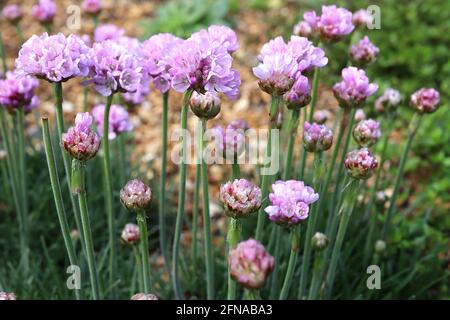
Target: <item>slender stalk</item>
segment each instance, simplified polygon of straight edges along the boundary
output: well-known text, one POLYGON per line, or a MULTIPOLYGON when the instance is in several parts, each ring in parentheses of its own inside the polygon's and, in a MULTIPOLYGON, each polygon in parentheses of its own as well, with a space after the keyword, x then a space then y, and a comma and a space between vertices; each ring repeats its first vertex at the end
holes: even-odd
POLYGON ((22 29, 19 23, 18 22, 14 24, 15 30, 16 30, 16 34, 18 38, 19 42, 19 46, 21 46, 24 42, 24 38, 23 34, 22 29))
POLYGON ((166 183, 167 163, 167 159, 168 119, 168 103, 169 93, 167 92, 163 94, 163 103, 162 126, 162 150, 161 169, 161 173, 159 199, 159 234, 160 246, 161 250, 164 260, 166 268, 169 268, 170 263, 166 240, 166 225, 165 221, 166 199, 166 183))
MULTIPOLYGON (((304 178, 304 173, 306 164, 306 160, 308 153, 307 151, 302 148, 301 147, 302 152, 300 156, 300 162, 298 174, 298 180, 303 180, 304 178)), ((307 110, 308 109, 304 108, 303 121, 306 121, 307 115, 307 110)))
POLYGON ((144 292, 149 293, 151 288, 150 271, 149 259, 148 238, 147 223, 146 219, 146 215, 144 211, 137 212, 137 220, 139 228, 141 235, 140 247, 141 251, 142 271, 144 283, 144 292))
POLYGON ((313 300, 317 299, 320 283, 321 275, 323 267, 324 261, 324 253, 321 251, 317 251, 315 254, 314 260, 313 273, 311 281, 310 292, 309 290, 308 300, 313 300))
POLYGON ((110 147, 108 134, 109 132, 109 114, 113 98, 113 94, 107 97, 104 113, 103 132, 102 140, 103 148, 103 166, 105 186, 105 201, 107 217, 108 221, 109 241, 110 254, 109 257, 109 284, 111 288, 113 288, 113 296, 115 290, 113 286, 116 267, 117 266, 116 251, 116 236, 115 219, 113 211, 113 198, 112 177, 110 159, 110 147))
POLYGON ((241 175, 239 163, 238 165, 237 160, 234 160, 236 161, 232 163, 232 178, 233 180, 238 179, 239 179, 241 175))
POLYGON ((288 296, 290 288, 292 283, 293 277, 298 255, 300 238, 300 226, 296 226, 291 232, 291 250, 288 265, 282 288, 280 293, 279 300, 285 300, 288 296))
POLYGON ((193 270, 196 270, 198 258, 198 227, 199 205, 200 184, 201 182, 201 165, 199 162, 196 166, 194 188, 194 201, 193 205, 192 236, 193 237, 192 244, 192 250, 193 270))
POLYGON ((349 189, 346 201, 340 211, 340 220, 338 232, 334 244, 327 276, 326 281, 326 297, 327 299, 331 298, 336 272, 338 259, 340 255, 342 246, 350 219, 356 205, 356 198, 358 190, 359 182, 353 179, 350 183, 349 189))
POLYGON ((27 187, 27 183, 26 154, 25 150, 26 146, 24 132, 25 134, 25 115, 23 109, 18 109, 16 116, 17 124, 18 148, 18 152, 20 168, 21 190, 22 198, 24 222, 24 226, 27 233, 28 233, 28 208, 27 187))
POLYGON ((245 289, 244 291, 243 300, 261 300, 261 298, 259 290, 257 290, 245 289))
POLYGON ((127 166, 126 147, 126 133, 124 132, 117 137, 118 147, 119 173, 120 185, 124 185, 126 182, 127 172, 128 164, 127 166))
POLYGON ((403 177, 404 169, 408 154, 412 144, 412 141, 419 127, 421 122, 422 116, 421 114, 415 113, 409 125, 408 130, 408 138, 405 146, 402 153, 399 165, 394 184, 394 187, 389 206, 384 223, 382 233, 382 239, 386 239, 388 235, 390 224, 391 219, 396 206, 395 205, 401 181, 403 177))
MULTIPOLYGON (((239 220, 240 219, 230 218, 229 221, 227 238, 228 246, 228 251, 231 251, 238 243, 240 239, 241 235, 241 224, 239 220)), ((236 300, 236 283, 231 277, 230 267, 228 263, 228 289, 227 300, 236 300)))
MULTIPOLYGON (((207 290, 207 300, 214 299, 215 294, 214 289, 214 260, 212 244, 211 223, 210 219, 209 206, 208 176, 208 172, 207 165, 204 159, 203 152, 205 147, 205 143, 204 141, 200 144, 201 164, 202 192, 203 194, 203 219, 204 239, 205 261, 206 270, 207 290)), ((202 120, 202 141, 206 128, 206 120, 202 120)))
MULTIPOLYGON (((313 121, 314 112, 317 101, 318 95, 318 84, 320 76, 320 68, 315 68, 313 78, 312 93, 308 121, 311 122, 313 121)), ((320 43, 317 45, 320 46, 320 43)))
POLYGON ((51 29, 51 25, 49 23, 45 23, 42 25, 45 31, 46 32, 50 35, 52 31, 51 29))
MULTIPOLYGON (((172 276, 175 295, 177 299, 183 299, 183 294, 179 282, 178 270, 179 264, 179 257, 180 241, 182 229, 182 224, 185 212, 186 175, 187 144, 187 136, 182 136, 181 153, 181 161, 179 165, 180 169, 179 178, 179 183, 178 206, 173 244, 172 259, 172 276)), ((185 93, 183 101, 181 116, 181 129, 183 134, 185 134, 187 129, 187 118, 190 98, 192 94, 191 90, 185 93)))
MULTIPOLYGON (((70 265, 78 265, 76 255, 70 235, 70 231, 64 206, 62 194, 55 161, 53 148, 50 136, 49 127, 47 118, 42 118, 42 129, 45 152, 46 156, 50 179, 53 194, 57 213, 65 246, 69 259, 70 265)), ((75 293, 76 299, 79 300, 80 296, 79 290, 75 289, 75 293)))
POLYGON ((138 278, 139 290, 141 293, 144 289, 144 280, 143 275, 142 262, 140 252, 138 246, 134 245, 133 246, 133 251, 135 258, 136 264, 136 268, 138 272, 138 278))
POLYGON ((89 91, 87 90, 89 90, 87 86, 86 86, 84 87, 83 88, 83 112, 88 112, 88 95, 89 91))
POLYGON ((8 71, 6 60, 6 54, 4 46, 2 34, 0 32, 0 52, 2 64, 3 74, 6 75, 7 69, 8 71))
POLYGON ((85 246, 87 254, 87 259, 93 299, 96 300, 100 299, 100 294, 98 274, 95 260, 94 249, 87 204, 85 185, 85 164, 74 159, 72 167, 72 177, 77 178, 72 180, 72 185, 77 191, 79 205, 80 209, 82 226, 83 230, 85 246))
POLYGON ((295 142, 297 135, 298 123, 299 125, 300 110, 296 109, 292 111, 292 113, 291 118, 289 124, 288 131, 289 129, 289 135, 288 146, 287 155, 285 161, 284 175, 283 179, 286 180, 291 172, 292 161, 293 159, 293 154, 295 142))
MULTIPOLYGON (((258 212, 258 217, 256 230, 255 237, 257 241, 261 242, 262 239, 264 223, 266 218, 264 209, 267 205, 268 199, 269 183, 271 175, 267 174, 262 174, 261 181, 262 203, 261 208, 258 212)), ((268 142, 264 161, 264 165, 268 167, 270 166, 271 159, 272 153, 271 147, 272 143, 272 130, 276 128, 276 118, 278 113, 279 97, 275 96, 272 96, 269 117, 269 127, 268 142)))

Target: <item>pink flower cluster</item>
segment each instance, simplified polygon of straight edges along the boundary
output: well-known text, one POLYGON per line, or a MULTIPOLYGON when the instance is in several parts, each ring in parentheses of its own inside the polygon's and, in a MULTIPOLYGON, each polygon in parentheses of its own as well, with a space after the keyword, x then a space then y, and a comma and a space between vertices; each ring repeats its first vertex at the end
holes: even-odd
POLYGON ((401 95, 399 91, 391 88, 389 88, 385 90, 381 96, 377 98, 374 104, 376 111, 383 113, 386 111, 393 111, 400 103, 402 99, 401 95))
POLYGON ((352 22, 352 13, 346 9, 337 7, 334 4, 329 6, 322 6, 322 11, 320 16, 317 15, 315 11, 309 11, 304 13, 303 17, 305 22, 309 25, 313 32, 320 35, 324 40, 331 40, 336 41, 349 34, 354 30, 354 26, 352 22))
POLYGON ((275 261, 273 257, 267 252, 262 244, 253 239, 240 242, 235 248, 230 251, 228 259, 231 277, 243 287, 249 289, 258 289, 262 287, 273 269, 275 261))
POLYGON ((378 140, 381 136, 380 123, 372 119, 362 120, 362 121, 358 122, 353 131, 353 136, 358 145, 362 147, 369 147, 374 145, 378 140))
POLYGON ((52 0, 39 0, 37 4, 32 7, 32 16, 41 23, 44 24, 50 23, 53 21, 54 17, 56 14, 56 5, 54 1, 52 0))
POLYGON ((360 66, 364 66, 368 65, 372 63, 377 59, 379 52, 379 48, 372 43, 366 35, 356 44, 350 47, 350 56, 352 60, 356 64, 360 66))
POLYGON ((92 116, 88 112, 84 113, 77 113, 75 120, 75 125, 62 135, 61 143, 65 150, 74 158, 80 161, 84 162, 94 157, 97 153, 100 147, 101 140, 97 133, 91 129, 93 121, 92 116))
POLYGON ((432 88, 423 88, 411 94, 411 103, 412 107, 421 113, 432 113, 437 110, 439 103, 440 99, 440 95, 438 91, 432 88))
POLYGON ((38 81, 34 77, 28 76, 19 76, 13 72, 6 72, 6 79, 0 79, 0 105, 2 105, 12 112, 16 109, 23 108, 26 113, 38 106, 39 102, 39 98, 35 94, 35 90, 38 85, 38 81))
POLYGON ((21 10, 19 6, 14 4, 10 4, 12 5, 7 5, 3 8, 2 13, 3 17, 10 22, 14 24, 21 20, 21 19, 23 15, 21 10))
POLYGON ((369 83, 369 79, 366 75, 364 70, 353 67, 347 67, 342 70, 342 81, 338 83, 333 86, 333 92, 335 96, 338 100, 341 107, 348 108, 358 108, 362 106, 368 97, 374 94, 378 90, 378 85, 373 83, 369 83))
POLYGON ((378 164, 377 160, 373 154, 371 153, 369 149, 365 148, 360 148, 362 149, 357 149, 350 152, 346 155, 346 158, 344 163, 348 173, 352 178, 357 179, 368 179, 372 175, 373 171, 377 168, 378 164))
POLYGON ((292 227, 308 217, 309 210, 309 206, 319 199, 319 194, 314 192, 313 188, 305 185, 303 181, 290 180, 286 181, 278 181, 273 184, 272 187, 273 192, 269 194, 269 199, 271 203, 265 210, 270 220, 278 224, 288 227, 292 227))
MULTIPOLYGON (((130 132, 133 128, 133 126, 129 119, 129 115, 125 108, 120 105, 112 104, 110 108, 109 117, 109 126, 108 139, 111 140, 115 139, 118 135, 124 132, 130 132)), ((102 137, 103 135, 103 127, 104 119, 105 105, 101 104, 103 105, 98 105, 93 108, 92 113, 96 124, 97 130, 102 137)))
POLYGON ((261 192, 260 188, 249 181, 245 179, 236 179, 233 181, 228 182, 220 186, 220 199, 224 205, 225 211, 226 214, 234 218, 241 218, 246 217, 258 210, 261 205, 261 192))
POLYGON ((303 139, 303 144, 305 149, 310 152, 319 152, 328 150, 331 146, 333 141, 333 134, 331 130, 324 125, 322 125, 315 123, 310 124, 307 120, 304 124, 303 139))
POLYGON ((303 96, 308 88, 305 85, 305 79, 301 78, 303 73, 318 67, 322 67, 329 62, 322 49, 314 46, 307 38, 295 36, 291 36, 290 42, 285 43, 282 37, 278 37, 270 41, 263 46, 258 57, 259 65, 253 68, 253 73, 259 80, 259 85, 263 91, 273 95, 282 95, 290 90, 298 80, 297 88, 303 96))
POLYGON ((89 48, 81 38, 75 35, 70 35, 66 37, 61 33, 50 36, 46 33, 39 37, 34 35, 28 40, 23 45, 16 60, 16 67, 18 72, 23 75, 31 75, 41 79, 44 79, 50 82, 61 82, 66 81, 71 78, 79 76, 83 77, 88 75, 90 65, 89 48))

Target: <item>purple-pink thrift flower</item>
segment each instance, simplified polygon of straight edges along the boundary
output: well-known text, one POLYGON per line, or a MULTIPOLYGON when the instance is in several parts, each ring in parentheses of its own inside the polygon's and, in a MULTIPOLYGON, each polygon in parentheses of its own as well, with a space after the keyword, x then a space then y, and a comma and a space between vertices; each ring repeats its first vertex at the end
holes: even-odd
POLYGON ((56 5, 54 1, 52 0, 39 0, 37 4, 32 7, 32 16, 41 23, 43 24, 47 24, 52 22, 56 13, 56 5))
POLYGON ((111 24, 105 24, 97 27, 94 32, 94 41, 97 42, 102 42, 108 40, 116 40, 124 36, 125 34, 125 30, 116 26, 117 25, 111 24))
POLYGON ((372 43, 366 35, 364 38, 350 48, 350 57, 356 64, 360 66, 364 66, 368 65, 372 63, 377 59, 379 52, 379 48, 372 43))
POLYGON ((93 120, 92 116, 87 112, 85 113, 78 113, 75 119, 75 125, 68 130, 67 133, 63 133, 61 140, 61 143, 65 150, 74 158, 80 161, 84 162, 94 157, 97 153, 100 147, 101 140, 97 133, 91 129, 93 120))
POLYGON ((319 152, 328 150, 331 146, 333 141, 333 134, 331 130, 324 125, 322 125, 315 123, 310 124, 307 120, 304 124, 303 140, 303 144, 305 149, 309 152, 319 152))
POLYGON ((355 118, 355 122, 357 122, 357 123, 366 119, 366 115, 363 109, 360 108, 356 110, 354 120, 355 118))
POLYGON ((220 25, 211 25, 207 29, 203 29, 191 35, 191 39, 192 39, 200 44, 208 44, 212 48, 222 47, 226 49, 230 54, 236 51, 239 47, 239 45, 236 34, 232 29, 226 26, 220 25))
POLYGON ((6 79, 0 79, 0 104, 7 108, 11 113, 16 109, 23 108, 25 112, 29 112, 39 104, 39 99, 35 94, 35 90, 38 85, 38 80, 30 76, 19 76, 13 72, 6 72, 6 79))
POLYGON ((265 212, 267 213, 270 220, 276 223, 287 227, 291 227, 308 218, 309 208, 310 205, 319 199, 319 194, 314 192, 313 188, 306 186, 303 181, 290 180, 286 181, 278 181, 271 185, 273 192, 269 194, 269 198, 271 205, 265 208, 265 212))
POLYGON ((370 147, 376 143, 381 136, 380 123, 372 119, 369 119, 358 122, 353 131, 353 136, 358 145, 362 147, 370 147))
POLYGON ((240 242, 235 248, 230 251, 228 259, 230 272, 231 277, 244 288, 251 289, 258 289, 262 287, 273 269, 275 261, 273 257, 267 252, 262 244, 253 239, 240 242))
POLYGON ((258 210, 261 205, 261 192, 260 188, 249 181, 245 179, 236 179, 233 181, 228 182, 220 186, 220 199, 224 206, 226 215, 235 218, 241 218, 246 217, 258 210))
POLYGON ((21 20, 23 15, 21 9, 18 5, 12 4, 11 5, 7 5, 3 8, 2 13, 3 17, 8 21, 13 24, 15 24, 21 20))
POLYGON ((46 33, 39 37, 34 35, 28 40, 23 45, 16 60, 16 64, 17 72, 23 75, 30 75, 52 82, 63 82, 75 77, 79 76, 83 77, 88 75, 90 63, 89 54, 89 48, 81 38, 73 34, 66 37, 61 33, 50 36, 46 33))
POLYGON ((421 113, 432 113, 436 111, 438 107, 440 99, 440 95, 438 91, 432 88, 422 88, 411 95, 411 104, 414 109, 421 113))
POLYGON ((99 14, 102 8, 101 1, 102 0, 84 0, 82 4, 82 6, 83 10, 90 14, 95 15, 99 14))
POLYGON ((121 240, 123 244, 129 245, 133 245, 138 243, 140 239, 140 235, 139 226, 133 223, 129 223, 124 226, 124 227, 121 234, 121 240))
POLYGON ((352 23, 352 13, 344 8, 339 8, 334 5, 328 6, 322 6, 322 10, 321 15, 318 19, 316 24, 319 31, 323 39, 328 40, 338 40, 352 32, 355 26, 352 23))
POLYGON ((314 122, 319 124, 323 124, 328 120, 330 116, 330 112, 327 110, 316 110, 313 116, 313 120, 314 122))
POLYGON ((309 23, 305 21, 299 21, 294 27, 293 31, 294 35, 304 37, 309 37, 313 35, 313 29, 309 23))
POLYGON ((402 99, 401 95, 399 91, 391 88, 389 88, 384 91, 382 95, 375 100, 374 106, 377 111, 381 113, 383 113, 386 111, 392 111, 396 109, 396 108, 400 103, 402 99))
POLYGON ((371 153, 369 149, 365 148, 360 148, 362 149, 357 149, 350 152, 346 155, 346 158, 344 163, 348 173, 352 178, 357 179, 368 179, 372 175, 373 171, 377 168, 378 164, 377 160, 373 154, 371 153))
POLYGON ((142 181, 138 179, 133 179, 128 182, 120 191, 120 198, 121 202, 125 208, 131 211, 145 210, 149 207, 152 199, 152 192, 149 186, 148 186, 142 181))
POLYGON ((352 21, 355 26, 359 26, 368 25, 368 24, 372 23, 373 19, 372 15, 369 13, 367 9, 360 9, 353 13, 352 20, 352 21))
POLYGON ((221 101, 219 97, 215 93, 211 92, 207 92, 203 94, 197 92, 193 92, 190 101, 190 106, 193 113, 198 117, 202 119, 212 119, 218 115, 220 111, 221 107, 221 101))
POLYGON ((358 108, 362 106, 368 97, 374 94, 378 90, 378 85, 373 83, 369 83, 369 79, 366 75, 364 70, 353 67, 347 67, 342 70, 342 81, 338 83, 333 86, 333 92, 338 101, 340 106, 346 108, 358 108))
MULTIPOLYGON (((110 108, 109 117, 109 128, 108 139, 111 140, 115 139, 118 135, 124 132, 129 132, 134 128, 129 118, 129 115, 125 108, 120 105, 112 104, 110 108)), ((104 113, 105 109, 105 105, 101 104, 94 107, 92 111, 92 114, 95 120, 97 130, 102 137, 103 135, 104 113)))
POLYGON ((297 109, 297 110, 301 108, 306 106, 311 100, 311 93, 310 95, 311 89, 309 83, 308 78, 304 76, 299 76, 298 78, 290 90, 283 95, 283 100, 285 103, 287 108, 292 110, 297 109))

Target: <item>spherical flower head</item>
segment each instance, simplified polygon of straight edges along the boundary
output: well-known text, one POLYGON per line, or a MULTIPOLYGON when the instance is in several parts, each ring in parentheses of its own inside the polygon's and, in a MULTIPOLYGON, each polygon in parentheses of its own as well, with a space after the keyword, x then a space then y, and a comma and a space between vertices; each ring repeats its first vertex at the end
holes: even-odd
MULTIPOLYGON (((129 114, 124 107, 120 105, 112 104, 110 108, 109 117, 109 126, 108 139, 111 140, 115 139, 118 135, 124 132, 129 132, 134 128, 129 118, 129 114)), ((104 119, 105 105, 101 104, 103 105, 98 105, 93 108, 92 112, 96 125, 98 131, 101 137, 103 134, 103 129, 104 119)))
POLYGON ((309 209, 309 205, 315 202, 319 199, 319 195, 310 187, 305 185, 303 181, 290 180, 286 181, 277 181, 272 186, 272 193, 269 194, 269 198, 271 205, 265 208, 265 212, 267 213, 270 220, 278 224, 289 228, 308 218, 309 209))
POLYGON ((127 223, 124 227, 121 234, 121 240, 123 244, 130 245, 134 245, 138 243, 140 239, 140 233, 138 225, 131 223, 127 223))
POLYGON ((371 23, 372 23, 373 19, 372 15, 369 13, 367 9, 360 9, 353 13, 352 20, 353 24, 356 26, 362 26, 366 25, 366 26, 371 23))
POLYGON ((375 247, 374 245, 375 251, 378 255, 379 254, 383 253, 386 249, 387 246, 386 245, 385 241, 381 240, 377 240, 375 243, 375 247))
POLYGON ((14 72, 7 72, 4 80, 0 79, 0 104, 7 108, 8 111, 13 112, 17 109, 23 109, 26 113, 38 106, 39 100, 35 94, 35 90, 38 85, 38 81, 34 77, 28 76, 20 76, 14 72))
POLYGON ((379 48, 372 43, 366 35, 364 38, 350 48, 350 56, 352 60, 356 65, 361 66, 365 66, 369 65, 374 62, 377 58, 379 53, 379 48))
POLYGON ((328 120, 330 116, 330 112, 326 110, 317 110, 316 112, 315 110, 313 117, 313 121, 318 124, 325 124, 327 120, 328 120))
POLYGON ((7 5, 3 8, 2 13, 3 17, 8 21, 13 24, 15 24, 19 22, 22 18, 23 15, 21 10, 19 6, 14 4, 10 4, 12 5, 7 5))
POLYGON ((147 209, 150 205, 152 198, 152 193, 150 187, 140 180, 136 179, 131 180, 121 189, 120 194, 121 203, 123 204, 125 208, 131 211, 136 211, 143 210, 147 209))
POLYGON ((52 0, 39 0, 37 4, 33 6, 32 7, 32 16, 41 23, 43 24, 47 24, 52 22, 56 13, 56 5, 54 1, 52 0))
POLYGON ((83 10, 92 15, 98 15, 102 9, 101 0, 84 0, 82 4, 82 6, 83 10))
POLYGON ((108 40, 116 40, 124 36, 125 34, 125 30, 113 24, 104 24, 97 27, 94 32, 94 41, 97 42, 102 42, 108 40))
POLYGON ((293 110, 298 110, 308 105, 311 100, 311 94, 310 96, 311 89, 308 80, 305 76, 300 76, 296 81, 290 90, 283 95, 283 100, 287 108, 293 110))
POLYGON ((68 130, 67 133, 63 133, 61 140, 61 143, 65 150, 74 158, 82 162, 84 162, 94 157, 97 153, 100 147, 101 140, 97 133, 91 129, 93 121, 92 116, 87 112, 85 113, 77 113, 75 120, 75 125, 68 130))
POLYGON ((309 23, 305 21, 299 21, 294 27, 293 31, 294 35, 300 36, 303 37, 309 37, 313 35, 313 29, 309 23))
POLYGON ((372 174, 378 165, 377 159, 372 154, 369 149, 365 148, 360 148, 362 149, 357 149, 350 152, 347 155, 344 163, 348 173, 352 178, 357 179, 368 179, 372 174))
POLYGON ((377 142, 381 135, 380 124, 376 121, 372 119, 366 119, 368 120, 363 120, 357 123, 357 124, 354 128, 353 132, 353 136, 358 145, 362 147, 371 147, 377 142))
POLYGON ((316 232, 313 236, 312 240, 312 244, 313 248, 317 251, 321 251, 327 247, 329 242, 329 241, 326 235, 320 232, 316 232))
POLYGON ((236 119, 232 121, 227 125, 227 129, 242 130, 245 132, 246 131, 249 129, 250 129, 250 127, 247 121, 243 119, 236 119))
POLYGON ((236 179, 233 181, 228 182, 220 186, 220 199, 224 206, 226 215, 235 218, 243 218, 248 216, 257 211, 261 205, 261 189, 246 179, 236 179))
POLYGON ((333 86, 333 92, 341 107, 346 108, 359 108, 363 105, 367 98, 375 93, 378 89, 378 85, 373 83, 369 83, 369 79, 366 75, 364 70, 353 67, 347 67, 342 70, 342 81, 338 83, 333 86))
POLYGON ((132 300, 158 300, 158 297, 156 295, 148 293, 138 293, 134 295, 129 299, 132 300))
POLYGON ((387 111, 390 112, 394 111, 399 105, 400 104, 402 99, 401 95, 399 91, 391 88, 387 88, 381 96, 377 98, 374 104, 375 109, 380 113, 383 113, 387 111))
POLYGON ((207 92, 203 94, 197 92, 193 92, 190 101, 190 106, 193 113, 198 117, 202 119, 207 119, 207 120, 215 118, 219 114, 221 107, 221 101, 219 97, 215 93, 211 92, 207 92))
POLYGON ((245 134, 244 130, 240 129, 235 129, 231 127, 223 128, 219 126, 215 126, 211 131, 214 139, 216 150, 224 158, 233 162, 241 155, 245 148, 245 134))
POLYGON ((331 130, 324 125, 322 125, 315 123, 310 124, 309 122, 305 121, 304 125, 303 140, 303 144, 305 149, 309 152, 319 152, 328 150, 331 146, 333 141, 333 134, 331 130))
POLYGON ((280 96, 287 92, 292 86, 294 82, 294 76, 297 70, 297 65, 290 53, 281 53, 280 54, 270 55, 265 55, 263 61, 258 66, 253 68, 253 73, 259 80, 258 84, 263 91, 274 96, 280 96))
POLYGON ((63 82, 75 77, 84 77, 88 75, 90 65, 89 48, 81 38, 75 35, 70 35, 66 37, 61 33, 50 36, 46 33, 39 37, 34 35, 28 40, 23 45, 16 60, 16 64, 17 72, 22 75, 30 75, 52 82, 63 82))
POLYGON ((16 297, 16 295, 14 293, 0 292, 0 301, 5 300, 17 300, 16 297))
POLYGON ((350 34, 353 30, 354 26, 352 22, 352 13, 344 8, 339 8, 334 5, 329 6, 322 6, 322 10, 321 15, 317 22, 317 28, 320 32, 321 36, 324 40, 330 40, 335 41, 339 40, 346 35, 350 34))
POLYGON ((216 48, 221 47, 226 49, 230 54, 236 51, 239 47, 238 39, 235 32, 230 28, 226 26, 220 25, 211 25, 207 29, 203 29, 197 32, 192 34, 191 39, 198 42, 203 44, 208 43, 209 47, 216 48))
POLYGON ((258 289, 262 287, 273 269, 275 261, 273 257, 269 254, 261 243, 253 239, 240 242, 235 248, 230 251, 228 259, 230 272, 232 278, 243 287, 249 289, 258 289))
POLYGON ((422 88, 412 94, 411 99, 411 106, 420 113, 432 113, 436 111, 438 107, 440 99, 440 95, 438 91, 432 88, 422 88))

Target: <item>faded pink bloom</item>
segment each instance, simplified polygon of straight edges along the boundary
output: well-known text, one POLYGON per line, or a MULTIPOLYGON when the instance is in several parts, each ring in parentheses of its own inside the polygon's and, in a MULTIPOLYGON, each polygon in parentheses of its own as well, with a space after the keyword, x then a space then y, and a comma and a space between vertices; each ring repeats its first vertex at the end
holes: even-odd
POLYGON ((7 5, 4 7, 2 11, 3 17, 11 23, 14 24, 18 23, 22 18, 23 15, 21 9, 18 5, 12 4, 11 5, 7 5))
POLYGON ((352 23, 352 13, 344 8, 339 8, 334 5, 329 6, 322 6, 322 11, 320 16, 317 21, 317 27, 323 39, 328 40, 340 40, 344 36, 349 34, 353 31, 354 27, 352 23))
POLYGON ((361 109, 357 109, 355 113, 355 122, 359 122, 365 120, 366 118, 366 116, 364 110, 360 108, 361 109))
POLYGON ((353 62, 359 66, 366 66, 372 63, 377 59, 379 52, 379 48, 372 43, 366 35, 364 38, 350 48, 350 56, 353 62))
POLYGON ((241 218, 246 217, 258 210, 261 205, 261 189, 246 179, 236 179, 220 186, 220 201, 224 204, 225 212, 228 216, 235 218, 241 218))
POLYGON ((304 122, 303 143, 304 147, 307 151, 312 152, 319 152, 328 150, 331 146, 333 141, 333 134, 331 130, 324 125, 322 125, 315 123, 310 124, 310 123, 306 121, 304 122))
POLYGON ((378 140, 381 136, 380 124, 376 121, 372 119, 362 120, 362 121, 358 122, 353 131, 353 136, 358 145, 362 147, 370 147, 374 145, 378 140))
POLYGON ((83 10, 90 14, 95 15, 99 14, 102 8, 101 1, 102 0, 84 0, 82 4, 82 6, 83 10))
MULTIPOLYGON (((108 139, 111 140, 115 139, 118 135, 125 132, 129 132, 133 130, 133 126, 129 118, 129 114, 123 106, 114 104, 110 106, 109 119, 109 128, 108 139)), ((102 137, 103 135, 104 113, 105 109, 105 105, 101 104, 103 105, 98 105, 93 108, 92 113, 96 124, 97 130, 102 137)))
POLYGON ((32 7, 32 16, 41 23, 44 24, 50 23, 53 21, 54 17, 56 14, 56 5, 54 1, 52 0, 39 0, 37 4, 32 7))
POLYGON ((440 95, 438 91, 432 88, 422 88, 411 95, 411 106, 421 113, 432 113, 436 111, 438 107, 440 99, 440 95))
POLYGON ((356 26, 362 26, 366 25, 366 26, 371 23, 372 23, 373 19, 372 15, 369 13, 367 9, 360 9, 353 13, 352 20, 353 24, 356 26))
POLYGON ((383 113, 387 111, 394 111, 400 103, 402 99, 401 95, 399 91, 391 88, 387 88, 381 96, 377 98, 374 104, 376 111, 383 113))

